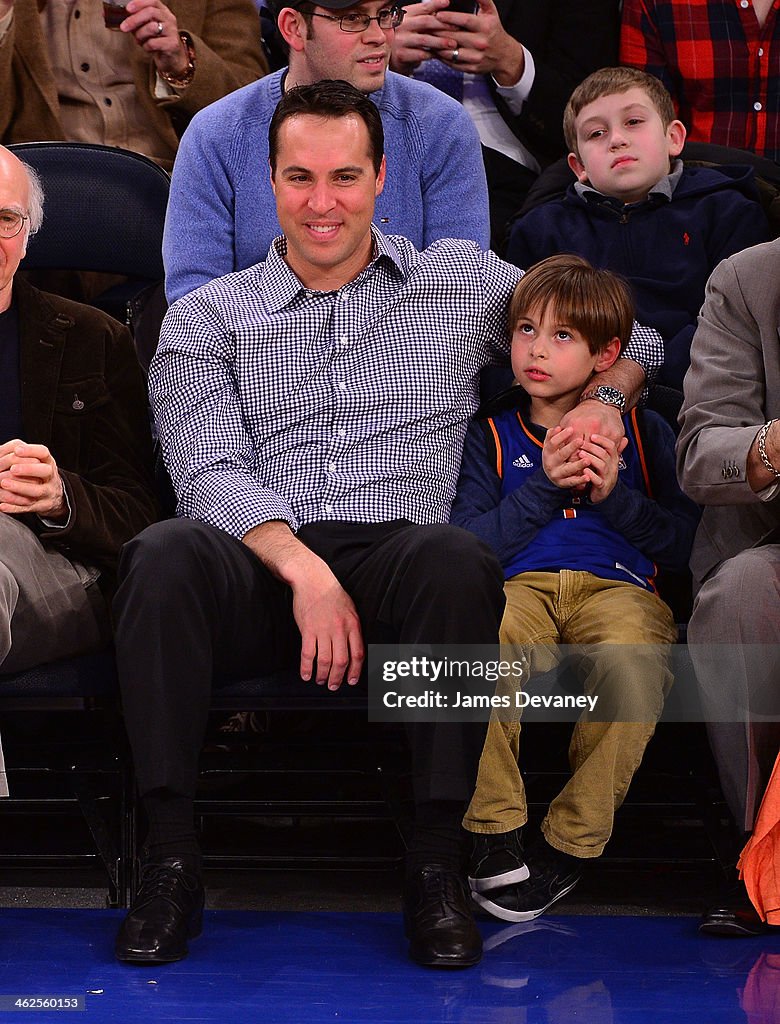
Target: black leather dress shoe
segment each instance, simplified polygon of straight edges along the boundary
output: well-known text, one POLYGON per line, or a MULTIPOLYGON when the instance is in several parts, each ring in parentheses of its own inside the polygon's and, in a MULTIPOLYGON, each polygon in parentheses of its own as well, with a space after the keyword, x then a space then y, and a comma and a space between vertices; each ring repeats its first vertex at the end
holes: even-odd
POLYGON ((188 954, 187 939, 196 937, 201 933, 205 891, 193 857, 175 856, 144 864, 138 894, 118 933, 114 952, 119 961, 135 963, 164 963, 180 960, 188 954))
POLYGON ((478 963, 482 955, 482 939, 473 917, 465 884, 457 872, 432 863, 410 875, 406 882, 404 894, 404 919, 406 936, 409 940, 409 956, 415 962, 424 966, 440 968, 463 968, 478 963))
POLYGON ((751 937, 766 934, 772 930, 770 926, 762 920, 749 899, 744 883, 741 881, 720 900, 705 911, 698 929, 701 934, 731 937, 751 937))

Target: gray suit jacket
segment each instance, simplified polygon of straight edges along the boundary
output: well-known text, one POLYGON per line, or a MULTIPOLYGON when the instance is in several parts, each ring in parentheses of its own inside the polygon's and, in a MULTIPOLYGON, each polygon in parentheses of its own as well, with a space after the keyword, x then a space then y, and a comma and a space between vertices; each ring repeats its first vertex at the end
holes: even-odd
POLYGON ((677 445, 678 473, 682 488, 692 499, 706 507, 695 540, 691 564, 695 582, 700 585, 721 562, 758 543, 780 524, 780 495, 765 503, 752 491, 746 477, 747 454, 763 422, 780 416, 780 239, 745 250, 722 262, 711 275, 691 349, 691 364, 684 381, 685 398, 680 417, 682 426, 677 445))

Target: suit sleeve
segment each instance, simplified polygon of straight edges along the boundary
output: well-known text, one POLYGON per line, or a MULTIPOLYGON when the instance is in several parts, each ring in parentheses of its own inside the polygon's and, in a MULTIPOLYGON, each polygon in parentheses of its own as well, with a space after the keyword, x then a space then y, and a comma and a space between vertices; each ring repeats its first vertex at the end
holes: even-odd
MULTIPOLYGON (((688 496, 702 505, 754 504, 761 500, 747 482, 747 455, 765 418, 764 383, 766 376, 760 327, 745 300, 737 264, 731 259, 721 264, 710 277, 691 350, 691 365, 684 382, 684 402, 680 415, 681 429, 677 443, 677 466, 681 485, 688 496), (726 465, 737 467, 738 472, 723 474, 726 465)), ((771 274, 775 268, 768 260, 766 273, 771 274)), ((777 344, 776 331, 772 343, 777 344)))
POLYGON ((17 89, 12 67, 13 63, 15 34, 16 28, 15 19, 12 17, 7 30, 0 40, 0 140, 6 140, 13 117, 17 102, 17 89))
POLYGON ((268 72, 268 63, 262 49, 260 24, 257 12, 250 0, 209 0, 200 33, 188 28, 186 12, 177 17, 179 30, 188 34, 192 40, 195 52, 195 75, 191 84, 176 95, 159 101, 164 106, 173 106, 190 117, 205 107, 231 92, 260 78, 268 72))
POLYGON ((618 17, 615 0, 560 0, 556 2, 525 4, 512 4, 504 20, 504 27, 531 52, 535 67, 534 84, 520 114, 514 116, 499 96, 497 103, 503 117, 515 134, 527 140, 532 150, 550 161, 566 153, 562 130, 563 111, 574 88, 592 72, 600 68, 616 64, 618 43, 618 17))
MULTIPOLYGON (((71 508, 70 521, 64 529, 40 529, 39 534, 65 546, 77 556, 100 565, 113 567, 123 544, 159 518, 153 471, 152 442, 145 385, 128 330, 118 323, 114 326, 107 325, 104 339, 106 399, 95 411, 89 439, 83 439, 89 450, 85 471, 77 474, 58 465, 71 508)), ((56 430, 52 442, 52 454, 57 461, 56 430)))

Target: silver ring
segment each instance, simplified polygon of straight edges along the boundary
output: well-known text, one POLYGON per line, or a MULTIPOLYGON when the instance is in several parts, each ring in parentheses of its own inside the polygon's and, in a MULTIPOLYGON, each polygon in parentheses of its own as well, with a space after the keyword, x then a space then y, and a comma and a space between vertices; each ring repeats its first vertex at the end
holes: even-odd
POLYGON ((457 63, 459 58, 459 49, 457 46, 453 51, 452 57, 452 61, 453 63, 457 63))
POLYGON ((159 21, 157 23, 157 30, 155 34, 158 37, 162 35, 164 30, 163 22, 159 21))

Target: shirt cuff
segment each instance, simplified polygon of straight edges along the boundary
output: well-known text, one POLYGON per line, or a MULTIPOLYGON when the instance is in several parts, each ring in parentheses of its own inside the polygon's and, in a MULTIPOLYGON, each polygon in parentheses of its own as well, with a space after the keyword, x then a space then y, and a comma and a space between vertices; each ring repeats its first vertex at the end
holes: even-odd
POLYGON ((510 111, 516 115, 520 115, 524 104, 529 95, 535 79, 535 66, 533 58, 529 50, 524 45, 523 48, 525 61, 523 74, 517 83, 508 87, 501 86, 493 79, 497 92, 506 103, 510 111))
POLYGON ((770 484, 769 484, 769 485, 756 493, 760 501, 765 502, 773 500, 780 491, 780 481, 770 484))
POLYGON ((67 516, 65 521, 54 521, 41 516, 38 517, 41 523, 49 529, 65 529, 70 523, 72 515, 72 511, 67 491, 63 485, 63 495, 67 509, 67 516))

